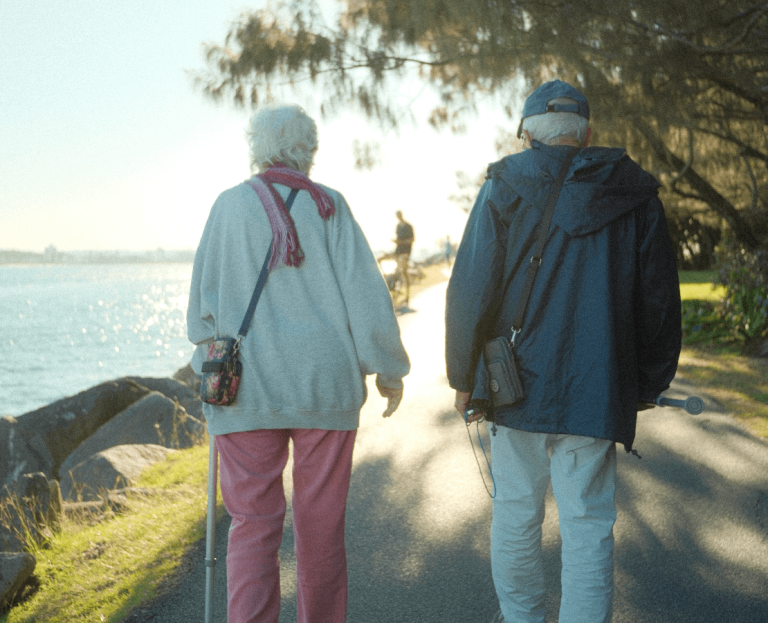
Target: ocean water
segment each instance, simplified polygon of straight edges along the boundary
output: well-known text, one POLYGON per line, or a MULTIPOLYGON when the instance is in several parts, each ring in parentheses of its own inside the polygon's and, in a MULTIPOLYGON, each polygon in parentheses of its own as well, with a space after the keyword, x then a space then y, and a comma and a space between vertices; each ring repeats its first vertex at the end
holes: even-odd
POLYGON ((186 314, 192 263, 159 263, 155 264, 0 265, 0 415, 19 416, 61 398, 75 394, 104 381, 126 376, 168 377, 190 361, 193 349, 186 336, 186 314))

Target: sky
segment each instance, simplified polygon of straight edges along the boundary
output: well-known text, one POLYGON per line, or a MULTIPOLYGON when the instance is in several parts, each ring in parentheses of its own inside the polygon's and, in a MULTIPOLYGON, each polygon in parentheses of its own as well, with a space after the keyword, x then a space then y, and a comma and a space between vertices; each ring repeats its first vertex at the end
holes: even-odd
MULTIPOLYGON (((223 43, 229 25, 242 11, 262 8, 263 0, 244 4, 213 0, 105 2, 101 0, 0 0, 0 250, 42 251, 51 244, 61 251, 110 250, 196 249, 211 206, 220 192, 250 177, 245 130, 252 110, 211 102, 195 88, 190 72, 204 69, 203 42, 223 43)), ((384 134, 350 112, 341 112, 335 119, 322 120, 313 101, 301 101, 318 125, 319 147, 311 177, 343 193, 374 250, 388 250, 394 235, 396 209, 416 228, 416 248, 435 248, 446 235, 458 243, 467 215, 447 197, 457 191, 456 172, 464 171, 475 177, 497 158, 494 146, 497 128, 509 124, 498 109, 487 108, 469 123, 466 134, 437 133, 425 121, 430 106, 428 92, 413 100, 413 112, 419 123, 384 134), (352 141, 372 139, 381 142, 381 163, 373 171, 355 171, 352 141)))

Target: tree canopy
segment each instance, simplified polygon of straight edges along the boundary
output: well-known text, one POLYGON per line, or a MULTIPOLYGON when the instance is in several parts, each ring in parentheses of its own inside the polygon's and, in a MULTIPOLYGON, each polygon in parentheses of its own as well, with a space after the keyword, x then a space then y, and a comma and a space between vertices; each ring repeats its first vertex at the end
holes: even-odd
POLYGON ((428 120, 436 126, 457 127, 482 99, 507 92, 522 79, 529 90, 554 76, 572 83, 588 96, 597 143, 622 146, 664 184, 666 204, 715 223, 726 222, 737 240, 749 249, 764 245, 768 227, 768 3, 745 0, 554 0, 344 0, 330 26, 316 2, 296 1, 241 15, 222 44, 207 45, 208 69, 197 77, 208 95, 255 107, 268 100, 278 84, 293 89, 309 83, 324 113, 351 106, 382 123, 396 125, 408 107, 396 98, 400 79, 415 74, 438 93, 439 101, 428 120))

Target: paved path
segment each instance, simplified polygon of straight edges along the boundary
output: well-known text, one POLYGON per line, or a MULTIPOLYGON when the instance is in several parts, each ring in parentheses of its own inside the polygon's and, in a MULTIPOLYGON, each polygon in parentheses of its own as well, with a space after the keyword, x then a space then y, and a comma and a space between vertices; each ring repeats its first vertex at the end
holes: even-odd
MULTIPOLYGON (((387 421, 379 417, 385 402, 373 393, 362 413, 348 507, 349 623, 488 623, 497 608, 489 566, 490 503, 462 421, 452 409, 453 395, 443 374, 443 306, 445 285, 430 289, 411 302, 413 311, 400 317, 404 340, 414 367, 406 382, 406 396, 398 412, 387 421)), ((675 397, 697 392, 711 409, 696 418, 676 409, 658 408, 641 413, 636 445, 642 460, 619 452, 619 516, 616 529, 616 601, 614 623, 758 623, 768 621, 768 444, 748 435, 703 392, 677 382, 667 394, 675 397)), ((164 623, 192 623, 204 620, 204 551, 201 543, 198 561, 175 593, 130 620, 164 623)), ((544 529, 545 569, 549 594, 547 623, 557 621, 560 542, 557 529, 557 512, 550 494, 544 529)), ((288 516, 281 553, 283 601, 280 623, 296 622, 293 532, 288 516)), ((219 524, 215 622, 226 621, 225 570, 227 516, 219 524)))

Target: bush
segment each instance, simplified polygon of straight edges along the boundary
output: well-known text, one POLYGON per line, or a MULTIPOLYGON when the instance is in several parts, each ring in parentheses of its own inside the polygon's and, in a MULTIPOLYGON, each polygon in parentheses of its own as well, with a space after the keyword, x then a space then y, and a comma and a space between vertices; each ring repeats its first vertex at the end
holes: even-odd
POLYGON ((743 342, 768 337, 768 251, 764 250, 750 251, 728 240, 724 240, 717 249, 718 271, 715 283, 725 285, 727 293, 717 310, 727 326, 733 339, 743 342))
POLYGON ((713 280, 714 284, 725 286, 725 296, 718 302, 699 300, 685 300, 682 304, 683 343, 687 344, 700 343, 735 344, 750 345, 768 337, 768 252, 764 250, 750 251, 726 239, 717 247, 717 258, 718 270, 713 280))
POLYGON ((730 328, 725 322, 717 310, 717 304, 710 301, 698 300, 683 300, 682 305, 682 327, 684 344, 691 344, 704 342, 725 343, 732 341, 730 328))

